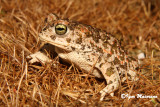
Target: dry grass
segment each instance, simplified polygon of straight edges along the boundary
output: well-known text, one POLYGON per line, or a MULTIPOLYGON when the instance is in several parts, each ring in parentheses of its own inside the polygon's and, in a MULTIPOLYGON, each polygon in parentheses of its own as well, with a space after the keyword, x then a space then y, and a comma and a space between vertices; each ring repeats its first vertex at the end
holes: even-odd
POLYGON ((0 3, 0 105, 3 106, 72 106, 135 106, 160 106, 160 33, 160 0, 121 0, 121 2, 118 0, 1 0, 0 3), (138 72, 140 80, 135 83, 127 83, 122 85, 120 89, 116 92, 115 97, 106 97, 105 101, 99 102, 100 95, 99 92, 106 84, 104 80, 100 80, 85 73, 79 71, 72 65, 70 66, 60 63, 58 57, 54 58, 52 64, 40 65, 28 65, 25 57, 30 54, 38 51, 40 44, 38 37, 38 33, 41 29, 41 26, 44 19, 49 13, 56 13, 62 18, 67 18, 74 20, 100 28, 112 34, 122 41, 122 45, 128 50, 130 55, 136 57, 139 52, 145 52, 147 57, 144 62, 142 68, 142 73, 138 72), (142 99, 138 98, 124 99, 120 98, 122 93, 131 93, 131 95, 141 94, 148 95, 159 96, 155 99, 142 99))

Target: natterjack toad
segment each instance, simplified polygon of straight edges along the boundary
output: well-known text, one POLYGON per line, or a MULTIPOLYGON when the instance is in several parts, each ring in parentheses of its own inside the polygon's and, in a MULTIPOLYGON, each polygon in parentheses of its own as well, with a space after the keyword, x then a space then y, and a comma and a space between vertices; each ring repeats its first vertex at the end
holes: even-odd
MULTIPOLYGON (((104 31, 82 24, 68 20, 59 19, 56 15, 52 14, 50 14, 46 19, 46 24, 45 26, 39 34, 40 40, 41 40, 54 46, 53 50, 54 49, 58 56, 65 61, 74 64, 77 68, 86 72, 90 72, 95 76, 99 78, 105 78, 107 85, 104 89, 100 91, 101 95, 100 101, 101 99, 102 101, 107 92, 108 93, 113 96, 113 92, 119 88, 119 86, 120 82, 124 82, 127 77, 129 80, 136 81, 137 79, 135 71, 138 66, 138 65, 137 61, 132 58, 128 57, 127 56, 125 52, 121 47, 119 41, 113 36, 109 34, 104 31)), ((48 62, 51 60, 44 54, 39 51, 29 56, 33 58, 29 61, 32 63, 37 61, 48 62)))

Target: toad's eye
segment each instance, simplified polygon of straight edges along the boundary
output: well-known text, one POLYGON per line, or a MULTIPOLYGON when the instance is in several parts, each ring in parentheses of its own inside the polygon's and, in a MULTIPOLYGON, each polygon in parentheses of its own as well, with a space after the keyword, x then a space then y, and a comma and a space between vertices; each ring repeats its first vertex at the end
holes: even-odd
POLYGON ((67 31, 67 26, 62 24, 58 24, 55 26, 55 30, 56 34, 60 35, 64 35, 67 31))

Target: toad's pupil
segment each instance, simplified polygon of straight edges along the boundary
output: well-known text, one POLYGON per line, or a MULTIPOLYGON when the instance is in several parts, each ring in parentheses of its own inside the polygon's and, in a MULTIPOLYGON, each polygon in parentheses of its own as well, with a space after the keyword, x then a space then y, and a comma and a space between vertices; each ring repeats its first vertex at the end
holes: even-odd
POLYGON ((57 28, 57 30, 64 30, 64 28, 57 28))

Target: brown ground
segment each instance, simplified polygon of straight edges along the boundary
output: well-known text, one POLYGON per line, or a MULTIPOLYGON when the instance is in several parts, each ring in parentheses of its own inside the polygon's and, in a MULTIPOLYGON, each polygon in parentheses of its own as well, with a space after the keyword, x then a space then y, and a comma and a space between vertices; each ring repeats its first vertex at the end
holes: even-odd
POLYGON ((85 0, 0 0, 0 105, 3 106, 51 106, 139 106, 160 106, 160 0, 85 0), (99 102, 100 95, 99 91, 104 88, 106 84, 104 80, 100 80, 85 73, 78 71, 75 67, 66 65, 58 62, 58 56, 54 59, 52 64, 40 65, 35 65, 27 64, 26 56, 37 51, 40 47, 40 42, 38 39, 38 33, 41 29, 41 26, 44 19, 49 13, 56 13, 62 18, 67 18, 100 28, 112 34, 122 41, 122 45, 128 50, 130 55, 136 57, 139 52, 145 52, 147 57, 144 61, 144 63, 141 69, 142 73, 138 72, 140 80, 138 82, 122 84, 119 90, 115 92, 115 97, 106 96, 104 102, 99 102), (129 93, 132 95, 140 94, 153 96, 157 96, 158 98, 141 98, 122 99, 120 95, 124 93, 129 93))

